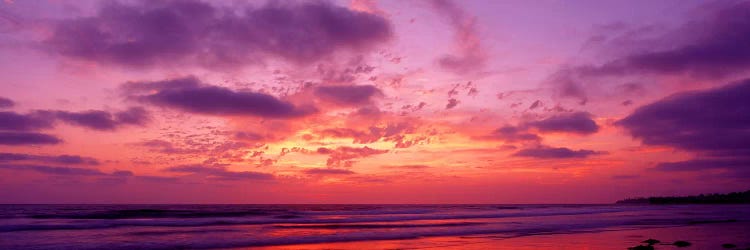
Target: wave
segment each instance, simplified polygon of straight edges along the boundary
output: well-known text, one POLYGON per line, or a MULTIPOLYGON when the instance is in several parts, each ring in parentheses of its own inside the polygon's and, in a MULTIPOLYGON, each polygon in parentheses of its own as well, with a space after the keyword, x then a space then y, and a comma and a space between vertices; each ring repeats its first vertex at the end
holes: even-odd
POLYGON ((356 216, 339 218, 326 216, 302 216, 303 214, 287 217, 283 217, 278 215, 270 216, 242 217, 189 217, 189 220, 170 217, 152 217, 148 220, 142 220, 143 217, 131 218, 99 219, 92 219, 97 216, 88 215, 84 217, 68 216, 63 218, 87 219, 60 222, 59 220, 54 220, 47 224, 42 222, 0 225, 0 232, 51 230, 82 230, 133 226, 178 227, 212 226, 221 225, 249 225, 290 223, 295 224, 322 224, 345 223, 388 222, 394 222, 424 220, 486 219, 499 218, 530 217, 593 214, 620 212, 625 210, 616 208, 599 209, 552 210, 532 211, 524 212, 508 212, 503 210, 499 212, 465 212, 459 213, 453 212, 425 214, 380 214, 380 216, 356 216))

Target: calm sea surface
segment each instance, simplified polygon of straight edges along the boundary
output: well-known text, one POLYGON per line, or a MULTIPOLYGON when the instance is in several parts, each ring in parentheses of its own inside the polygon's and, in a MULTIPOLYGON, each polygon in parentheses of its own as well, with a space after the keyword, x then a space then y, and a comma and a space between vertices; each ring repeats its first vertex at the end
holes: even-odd
POLYGON ((669 206, 625 205, 0 205, 0 249, 201 249, 264 246, 278 246, 299 244, 383 240, 413 239, 421 237, 491 235, 495 237, 514 237, 527 235, 590 232, 639 228, 662 227, 750 220, 750 205, 679 205, 669 206))

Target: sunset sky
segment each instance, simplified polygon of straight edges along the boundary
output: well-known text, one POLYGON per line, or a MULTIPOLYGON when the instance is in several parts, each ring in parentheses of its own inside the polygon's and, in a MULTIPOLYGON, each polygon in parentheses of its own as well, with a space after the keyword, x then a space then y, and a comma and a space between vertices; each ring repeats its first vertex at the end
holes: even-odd
POLYGON ((0 6, 0 203, 605 203, 628 197, 738 191, 750 188, 750 3, 741 1, 603 1, 599 0, 483 1, 380 1, 360 0, 320 1, 109 1, 3 0, 0 6))

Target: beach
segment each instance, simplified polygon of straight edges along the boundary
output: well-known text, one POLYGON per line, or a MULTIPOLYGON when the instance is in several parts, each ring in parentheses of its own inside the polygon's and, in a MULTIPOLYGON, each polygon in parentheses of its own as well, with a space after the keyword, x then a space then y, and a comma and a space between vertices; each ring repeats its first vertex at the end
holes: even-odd
POLYGON ((670 243, 680 240, 690 242, 691 246, 684 248, 661 244, 654 245, 655 249, 722 249, 723 244, 733 244, 738 246, 734 249, 750 249, 750 222, 727 222, 684 226, 632 229, 615 229, 608 231, 531 235, 505 238, 501 236, 491 235, 486 235, 451 237, 439 237, 404 240, 392 240, 296 245, 255 248, 246 249, 387 249, 487 249, 510 250, 552 249, 567 250, 603 250, 616 249, 621 250, 638 245, 647 245, 640 242, 650 238, 657 239, 665 243, 670 243))
MULTIPOLYGON (((743 248, 749 247, 750 205, 486 205, 477 205, 4 205, 0 206, 0 249, 265 249, 549 249, 626 249, 650 238, 669 243, 680 240, 692 243, 691 249, 714 249, 722 244, 731 243, 743 248)), ((670 249, 676 246, 655 244, 656 249, 670 249)))

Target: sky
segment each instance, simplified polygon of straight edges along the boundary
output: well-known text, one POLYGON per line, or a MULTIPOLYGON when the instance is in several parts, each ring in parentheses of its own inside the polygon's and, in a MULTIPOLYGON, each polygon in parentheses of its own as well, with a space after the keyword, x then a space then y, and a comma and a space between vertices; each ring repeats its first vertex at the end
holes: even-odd
POLYGON ((275 1, 124 1, 3 0, 0 9, 0 203, 608 203, 629 197, 741 191, 750 187, 750 1, 600 1, 577 0, 505 1, 397 0, 275 1))

